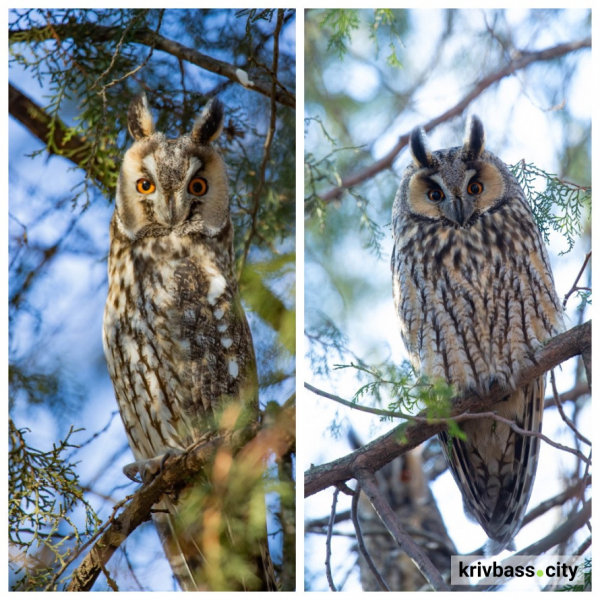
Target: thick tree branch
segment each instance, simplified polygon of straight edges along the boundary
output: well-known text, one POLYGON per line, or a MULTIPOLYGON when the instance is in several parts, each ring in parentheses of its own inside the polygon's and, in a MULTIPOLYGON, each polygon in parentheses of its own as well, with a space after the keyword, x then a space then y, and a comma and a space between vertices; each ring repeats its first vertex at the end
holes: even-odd
MULTIPOLYGON (((171 40, 146 27, 134 31, 128 36, 129 40, 169 54, 181 60, 222 76, 250 90, 271 98, 271 82, 260 80, 255 77, 251 79, 248 74, 235 65, 216 59, 185 46, 174 40, 171 40)), ((76 31, 80 37, 85 34, 88 38, 93 38, 99 43, 119 38, 123 33, 122 28, 101 26, 92 23, 76 24, 71 23, 64 25, 54 25, 52 29, 48 28, 33 28, 25 31, 21 30, 13 30, 9 32, 9 43, 15 43, 22 40, 25 35, 30 40, 33 36, 37 40, 52 39, 56 33, 61 39, 71 38, 76 31)), ((276 94, 276 101, 295 110, 295 96, 287 90, 277 89, 276 94)))
POLYGON ((376 512, 401 549, 408 555, 435 591, 449 591, 449 588, 439 572, 423 551, 405 531, 397 516, 381 493, 373 473, 366 469, 357 469, 356 478, 363 491, 368 497, 376 512))
MULTIPOLYGON (((354 478, 357 470, 366 468, 374 472, 398 456, 414 448, 430 437, 446 429, 446 424, 438 422, 433 424, 420 422, 415 424, 403 423, 386 434, 346 456, 326 464, 310 468, 305 474, 305 498, 331 486, 340 484, 354 478)), ((591 347, 591 320, 554 338, 534 354, 532 364, 516 376, 516 388, 521 387, 541 375, 570 358, 580 354, 591 347)), ((455 398, 451 418, 466 412, 476 412, 486 409, 506 396, 508 390, 494 388, 487 396, 483 397, 471 394, 455 398)), ((425 411, 418 416, 426 417, 425 411)))
MULTIPOLYGON (((465 109, 480 95, 488 88, 499 81, 519 70, 523 69, 536 62, 552 60, 556 59, 578 50, 591 47, 591 37, 586 39, 574 42, 562 44, 536 52, 525 52, 504 67, 480 80, 478 84, 454 106, 442 114, 423 125, 424 129, 428 132, 440 124, 462 114, 465 109)), ((363 170, 353 175, 343 178, 340 186, 332 189, 321 195, 321 199, 325 201, 337 200, 341 195, 344 189, 357 185, 371 178, 380 172, 391 167, 395 159, 408 143, 410 132, 400 136, 397 143, 386 155, 363 170)))
POLYGON ((229 446, 235 449, 243 448, 246 458, 252 461, 262 461, 266 453, 272 453, 278 457, 283 456, 293 442, 295 429, 294 416, 296 411, 283 408, 277 418, 261 429, 259 423, 218 437, 206 442, 197 444, 181 455, 168 460, 161 472, 151 483, 142 486, 133 496, 121 513, 114 517, 110 525, 94 545, 73 574, 67 591, 89 591, 114 553, 131 533, 140 525, 151 518, 151 509, 165 493, 175 492, 185 486, 185 482, 197 475, 206 465, 210 464, 217 449, 223 446, 229 446))

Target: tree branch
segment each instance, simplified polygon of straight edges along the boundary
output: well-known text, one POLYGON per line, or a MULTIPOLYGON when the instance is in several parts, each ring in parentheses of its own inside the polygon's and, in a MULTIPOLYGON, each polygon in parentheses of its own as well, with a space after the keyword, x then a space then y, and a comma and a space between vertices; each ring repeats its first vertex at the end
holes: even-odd
MULTIPOLYGON (((346 456, 326 464, 314 467, 305 472, 305 498, 333 485, 337 485, 355 477, 356 470, 365 468, 376 471, 398 456, 414 448, 430 437, 446 429, 445 423, 437 423, 433 424, 421 422, 415 424, 403 423, 386 434, 346 456)), ((591 320, 550 340, 546 345, 535 352, 531 365, 515 376, 516 388, 521 387, 568 359, 581 353, 591 346, 591 320)), ((474 412, 489 408, 493 404, 504 398, 509 390, 495 388, 485 397, 470 394, 454 398, 451 418, 468 411, 474 412)), ((425 418, 426 414, 424 410, 419 416, 425 418)))
POLYGON ((381 590, 386 591, 391 591, 389 587, 384 579, 377 569, 368 550, 365 545, 358 513, 358 506, 361 490, 360 484, 357 484, 352 501, 351 510, 351 518, 355 530, 358 547, 360 553, 363 557, 366 563, 379 585, 381 590))
POLYGON ((370 470, 362 468, 356 471, 356 479, 373 506, 378 515, 400 547, 411 559, 435 591, 449 591, 449 588, 439 572, 423 551, 406 532, 402 526, 397 516, 379 490, 375 477, 370 470))
MULTIPOLYGON (((529 511, 523 520, 521 528, 528 524, 554 507, 563 505, 570 500, 578 496, 581 492, 582 482, 578 480, 578 482, 565 490, 561 493, 549 499, 544 501, 529 511)), ((591 485, 591 476, 588 478, 584 478, 583 484, 584 488, 591 485)))
MULTIPOLYGON (((132 32, 129 39, 134 42, 154 48, 208 71, 218 74, 250 90, 271 98, 271 82, 259 80, 256 78, 250 79, 247 73, 235 65, 213 58, 165 37, 146 27, 142 27, 132 32)), ((52 29, 63 39, 73 38, 73 33, 80 29, 79 34, 94 39, 98 42, 103 42, 119 38, 123 33, 122 28, 102 26, 91 23, 77 25, 72 23, 62 25, 55 24, 52 29)), ((32 28, 28 30, 13 30, 9 32, 9 43, 20 42, 25 35, 29 40, 34 36, 37 41, 41 41, 53 38, 53 31, 47 27, 43 28, 32 28)), ((277 89, 276 94, 276 99, 280 104, 290 107, 295 110, 295 96, 287 90, 277 89)))
POLYGON ((54 118, 54 128, 52 134, 49 125, 53 118, 31 99, 15 87, 9 83, 9 114, 26 127, 31 133, 45 144, 49 153, 65 157, 88 172, 100 185, 107 189, 112 188, 112 182, 107 177, 105 169, 97 169, 95 163, 87 164, 91 148, 90 143, 77 136, 66 136, 68 128, 60 119, 54 118))
POLYGON ((574 532, 583 527, 589 520, 591 516, 591 500, 587 500, 584 504, 582 509, 577 513, 542 539, 519 551, 514 555, 540 555, 555 546, 565 542, 572 536, 574 532))
POLYGON ((293 440, 293 410, 282 409, 277 419, 266 427, 261 428, 258 423, 242 429, 222 435, 207 442, 202 442, 193 446, 186 452, 167 461, 162 470, 153 481, 139 489, 94 545, 73 574, 67 591, 89 591, 116 550, 137 527, 151 518, 151 509, 165 493, 171 493, 183 488, 185 484, 211 462, 217 449, 226 445, 236 449, 251 450, 250 460, 261 461, 266 449, 278 457, 284 455, 293 440))
MULTIPOLYGON (((502 79, 536 62, 552 60, 581 49, 591 47, 591 37, 586 39, 574 42, 562 44, 536 52, 523 52, 518 59, 512 61, 504 67, 480 80, 478 84, 453 107, 424 125, 424 130, 428 132, 440 124, 460 115, 472 102, 488 88, 502 79)), ((343 178, 339 187, 333 188, 320 196, 323 201, 330 201, 338 199, 341 195, 344 189, 357 185, 371 178, 380 172, 391 167, 396 157, 408 144, 410 132, 400 136, 395 146, 386 155, 363 170, 353 175, 343 178)))
POLYGON ((327 530, 326 547, 326 555, 325 562, 327 581, 332 592, 338 591, 333 580, 333 577, 331 569, 331 542, 333 529, 333 525, 335 518, 338 495, 339 495, 340 490, 335 488, 333 495, 331 511, 327 530))

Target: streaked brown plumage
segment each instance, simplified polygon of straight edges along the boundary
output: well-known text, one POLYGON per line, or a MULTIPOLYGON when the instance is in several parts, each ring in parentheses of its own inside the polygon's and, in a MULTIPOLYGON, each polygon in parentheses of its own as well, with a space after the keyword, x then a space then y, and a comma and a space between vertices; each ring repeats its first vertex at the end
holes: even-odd
MULTIPOLYGON (((492 384, 514 389, 514 376, 529 364, 531 353, 564 329, 562 311, 555 289, 546 249, 520 186, 500 159, 484 149, 484 129, 477 116, 467 122, 465 141, 461 147, 431 152, 427 147, 423 129, 414 129, 410 141, 414 162, 407 167, 393 207, 394 252, 392 257, 393 289, 401 334, 417 374, 447 381, 460 393, 469 390, 485 393, 492 384)), ((450 440, 446 433, 440 435, 454 477, 461 490, 467 512, 476 518, 492 541, 487 548, 492 555, 509 546, 521 523, 531 493, 539 449, 539 438, 518 435, 506 425, 488 419, 468 422, 463 428, 469 441, 450 440)), ((529 431, 541 431, 545 377, 540 378, 510 395, 493 409, 529 431)))
MULTIPOLYGON (((211 144, 221 132, 224 106, 214 99, 196 121, 190 134, 171 140, 155 130, 145 94, 134 98, 129 111, 128 125, 135 142, 125 154, 118 181, 115 210, 110 228, 109 291, 104 318, 104 348, 125 429, 136 461, 127 472, 143 472, 144 461, 187 449, 191 444, 217 430, 219 415, 229 406, 238 407, 247 422, 258 420, 258 389, 255 358, 250 330, 242 308, 234 272, 233 238, 225 162, 211 144)), ((191 506, 193 494, 183 494, 177 499, 164 499, 159 507, 169 513, 155 513, 153 517, 174 572, 183 590, 205 590, 208 578, 203 568, 202 506, 191 506), (180 514, 192 513, 192 522, 181 523, 180 514)), ((254 574, 243 581, 229 581, 230 589, 273 589, 274 583, 265 527, 264 537, 247 559, 255 565, 254 574)))

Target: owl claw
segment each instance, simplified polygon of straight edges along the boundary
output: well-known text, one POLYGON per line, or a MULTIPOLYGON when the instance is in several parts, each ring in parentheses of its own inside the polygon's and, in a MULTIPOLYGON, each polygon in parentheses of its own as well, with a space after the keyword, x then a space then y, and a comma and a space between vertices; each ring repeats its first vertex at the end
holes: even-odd
POLYGON ((124 474, 131 480, 137 483, 143 483, 142 479, 138 478, 137 476, 140 472, 140 468, 145 461, 138 461, 125 465, 122 470, 124 474))
POLYGON ((180 450, 169 449, 162 455, 152 458, 144 460, 140 460, 129 464, 123 467, 123 472, 128 478, 137 483, 148 484, 159 474, 163 472, 166 463, 168 459, 182 454, 180 450))

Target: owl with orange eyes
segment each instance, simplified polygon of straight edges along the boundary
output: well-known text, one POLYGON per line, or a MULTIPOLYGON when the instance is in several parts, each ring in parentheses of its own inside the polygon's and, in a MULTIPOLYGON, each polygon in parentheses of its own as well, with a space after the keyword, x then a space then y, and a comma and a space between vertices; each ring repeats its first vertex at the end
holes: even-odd
MULTIPOLYGON (((154 129, 153 119, 145 94, 133 99, 128 114, 128 129, 134 141, 124 156, 118 180, 115 209, 110 228, 110 250, 108 264, 109 291, 104 316, 104 350, 125 430, 135 461, 124 470, 131 477, 143 476, 149 461, 162 463, 164 457, 182 452, 217 428, 217 415, 232 404, 245 414, 245 424, 259 419, 257 370, 251 332, 242 307, 235 274, 232 227, 226 164, 213 143, 222 132, 224 111, 222 103, 214 98, 195 120, 191 131, 172 140, 154 129)), ((153 519, 176 578, 183 590, 208 590, 205 557, 215 545, 208 547, 202 530, 203 506, 186 506, 185 494, 179 499, 164 498, 154 511, 153 519)), ((243 581, 229 581, 230 590, 267 590, 275 587, 265 525, 264 535, 249 552, 251 566, 243 581)))

